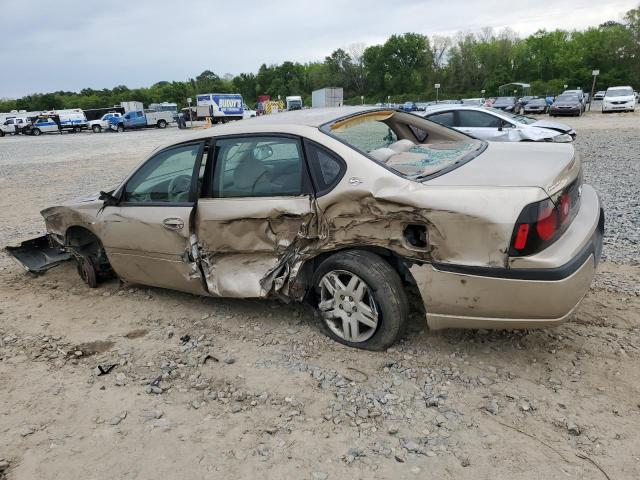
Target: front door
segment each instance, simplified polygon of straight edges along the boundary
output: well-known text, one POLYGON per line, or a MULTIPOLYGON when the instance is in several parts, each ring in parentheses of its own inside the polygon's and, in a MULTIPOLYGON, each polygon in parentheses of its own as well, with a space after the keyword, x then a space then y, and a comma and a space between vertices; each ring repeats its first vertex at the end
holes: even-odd
POLYGON ((471 135, 476 138, 484 140, 497 141, 504 141, 509 139, 509 129, 511 125, 504 121, 498 117, 488 113, 475 110, 458 110, 457 115, 456 128, 464 133, 471 135))
POLYGON ((199 268, 194 258, 195 239, 192 235, 191 217, 200 183, 202 159, 206 148, 204 140, 171 147, 161 151, 145 162, 127 182, 122 193, 122 202, 116 206, 107 206, 99 215, 97 229, 111 265, 119 276, 130 282, 185 291, 200 294, 206 294, 199 268))
POLYGON ((207 287, 212 295, 246 298, 251 297, 263 297, 273 291, 277 291, 286 281, 293 256, 317 235, 315 223, 316 218, 311 186, 300 138, 275 134, 271 135, 238 136, 216 139, 211 186, 199 201, 195 216, 195 225, 207 287))

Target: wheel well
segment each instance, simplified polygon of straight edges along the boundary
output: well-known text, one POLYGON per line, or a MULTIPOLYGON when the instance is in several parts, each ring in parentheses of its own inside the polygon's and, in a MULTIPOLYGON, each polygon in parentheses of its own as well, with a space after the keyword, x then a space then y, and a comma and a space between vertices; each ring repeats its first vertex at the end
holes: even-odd
POLYGON ((414 277, 410 271, 411 262, 391 250, 382 247, 370 246, 356 246, 324 252, 315 257, 306 261, 301 267, 295 281, 293 290, 294 294, 301 291, 306 301, 315 302, 315 294, 312 283, 314 273, 325 260, 337 253, 349 250, 354 250, 367 251, 375 254, 379 256, 391 266, 398 274, 406 290, 412 310, 422 314, 426 313, 426 311, 423 300, 414 277))
POLYGON ((67 229, 65 236, 65 246, 70 247, 71 250, 80 254, 97 257, 100 253, 102 246, 98 237, 92 232, 84 227, 76 226, 72 226, 67 229))

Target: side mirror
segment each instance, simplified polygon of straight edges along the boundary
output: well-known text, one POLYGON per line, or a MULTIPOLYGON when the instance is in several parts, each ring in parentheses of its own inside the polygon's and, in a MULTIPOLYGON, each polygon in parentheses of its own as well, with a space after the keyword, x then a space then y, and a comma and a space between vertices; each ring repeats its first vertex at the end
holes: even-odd
POLYGON ((255 147, 253 150, 253 155, 254 159, 261 161, 266 159, 272 156, 273 155, 273 151, 270 145, 264 145, 259 147, 255 147))
POLYGON ((99 199, 103 201, 104 203, 103 208, 107 206, 114 206, 118 204, 119 200, 114 196, 110 193, 102 191, 100 191, 99 199))

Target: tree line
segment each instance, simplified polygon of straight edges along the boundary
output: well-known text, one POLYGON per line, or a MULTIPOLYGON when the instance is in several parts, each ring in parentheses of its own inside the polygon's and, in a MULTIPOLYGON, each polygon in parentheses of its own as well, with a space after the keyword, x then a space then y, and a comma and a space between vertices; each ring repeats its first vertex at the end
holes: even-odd
POLYGON ((630 85, 640 88, 640 6, 627 12, 622 22, 609 21, 582 31, 540 30, 524 39, 508 28, 497 33, 489 27, 474 33, 460 33, 454 36, 427 36, 415 33, 393 35, 380 45, 367 46, 356 44, 336 50, 322 61, 303 63, 285 61, 278 65, 261 65, 256 73, 220 76, 209 69, 186 81, 161 81, 149 87, 130 89, 123 85, 101 90, 86 88, 78 92, 61 91, 0 100, 0 111, 75 108, 96 108, 114 105, 126 100, 138 100, 146 104, 167 101, 186 107, 186 99, 200 93, 241 93, 248 104, 255 103, 258 95, 282 96, 301 95, 308 105, 312 91, 326 86, 343 87, 346 104, 368 103, 428 100, 435 97, 434 83, 440 83, 440 98, 480 97, 483 89, 486 96, 497 95, 499 86, 511 82, 526 82, 531 84, 532 94, 544 95, 560 93, 566 85, 590 89, 593 69, 600 70, 597 87, 601 89, 615 85, 630 85))

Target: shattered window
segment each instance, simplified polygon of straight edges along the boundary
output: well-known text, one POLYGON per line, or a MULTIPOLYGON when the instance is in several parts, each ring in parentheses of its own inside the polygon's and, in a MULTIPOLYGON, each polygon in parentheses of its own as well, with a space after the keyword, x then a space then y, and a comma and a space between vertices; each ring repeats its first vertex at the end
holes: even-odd
POLYGON ((346 125, 332 129, 332 133, 349 144, 367 153, 378 149, 387 147, 398 140, 397 136, 393 130, 382 121, 374 120, 369 120, 346 125))
POLYGON ((217 140, 215 147, 215 166, 213 196, 219 198, 247 197, 282 196, 295 196, 303 194, 303 183, 304 179, 302 155, 299 140, 285 137, 275 137, 259 136, 217 140))

